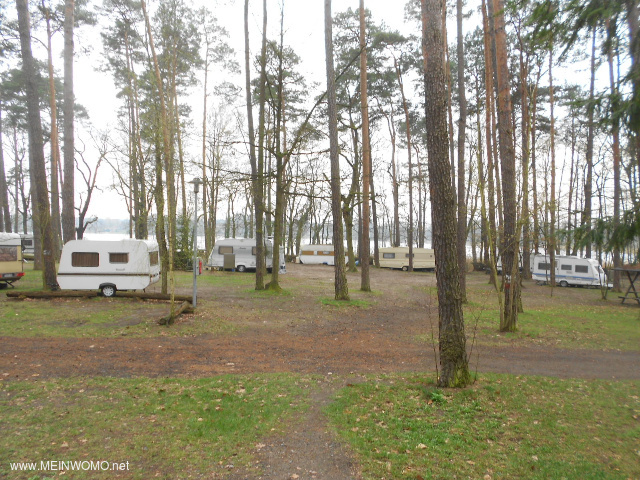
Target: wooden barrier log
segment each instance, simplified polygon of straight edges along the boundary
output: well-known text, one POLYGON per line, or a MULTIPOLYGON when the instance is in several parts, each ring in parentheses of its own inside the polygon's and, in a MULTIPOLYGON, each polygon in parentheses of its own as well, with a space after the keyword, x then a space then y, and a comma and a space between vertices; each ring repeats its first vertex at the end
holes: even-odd
MULTIPOLYGON (((35 291, 31 292, 21 291, 11 291, 6 293, 7 297, 12 298, 25 298, 40 299, 63 298, 92 298, 98 296, 100 292, 94 291, 77 291, 66 290, 62 291, 35 291)), ((170 301, 172 295, 152 292, 133 292, 117 291, 115 298, 136 298, 144 300, 155 300, 170 301)), ((184 295, 174 295, 174 301, 179 302, 192 302, 192 296, 184 295)))
POLYGON ((90 298, 98 296, 98 291, 35 291, 31 292, 19 291, 10 291, 5 293, 8 298, 19 298, 23 299, 25 298, 40 299, 63 298, 90 298))
POLYGON ((160 325, 172 325, 178 316, 184 313, 193 313, 194 310, 190 301, 184 301, 180 306, 174 313, 172 316, 170 312, 170 314, 161 318, 156 322, 160 325))

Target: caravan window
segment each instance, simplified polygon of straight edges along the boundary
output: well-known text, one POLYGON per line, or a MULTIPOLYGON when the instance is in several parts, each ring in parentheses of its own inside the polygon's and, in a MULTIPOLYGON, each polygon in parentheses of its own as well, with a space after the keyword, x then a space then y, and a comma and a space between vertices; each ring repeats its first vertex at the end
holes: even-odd
POLYGON ((116 264, 125 264, 129 262, 129 254, 127 253, 109 253, 109 263, 116 264))
POLYGON ((33 241, 34 240, 25 238, 26 239, 22 239, 22 243, 24 247, 32 247, 33 245, 33 241))
POLYGON ((159 253, 158 251, 154 251, 149 253, 149 257, 150 265, 158 265, 159 261, 159 253))
POLYGON ((315 251, 301 251, 300 255, 311 256, 315 255, 315 251))
POLYGON ((538 265, 538 269, 541 270, 550 270, 551 268, 551 264, 546 262, 540 262, 538 265))
POLYGON ((576 273, 589 273, 589 267, 585 265, 576 265, 575 270, 576 273))
POLYGON ((77 267, 99 267, 99 253, 95 252, 72 252, 72 266, 77 267))
POLYGON ((233 252, 233 246, 219 246, 218 251, 219 254, 232 254, 233 252))
POLYGON ((572 265, 562 265, 561 263, 560 269, 563 271, 572 271, 572 265))
MULTIPOLYGON (((407 253, 406 255, 405 253, 405 258, 409 258, 409 253, 407 253)), ((412 258, 416 257, 415 256, 415 254, 412 254, 412 258)))
POLYGON ((12 261, 17 261, 18 259, 18 251, 16 247, 0 247, 0 261, 5 261, 7 262, 12 261))
POLYGON ((383 258, 386 259, 395 259, 395 253, 383 253, 383 258))

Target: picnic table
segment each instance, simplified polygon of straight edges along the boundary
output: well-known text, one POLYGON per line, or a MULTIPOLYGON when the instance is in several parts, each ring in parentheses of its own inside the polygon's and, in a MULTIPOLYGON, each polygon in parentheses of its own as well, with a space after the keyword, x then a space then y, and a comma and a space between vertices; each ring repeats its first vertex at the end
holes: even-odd
MULTIPOLYGON (((619 271, 627 275, 629 282, 629 286, 624 296, 619 296, 621 297, 623 305, 626 300, 630 300, 635 301, 640 305, 640 294, 636 288, 635 283, 640 276, 640 266, 636 266, 632 267, 626 267, 613 269, 616 271, 619 271)), ((640 281, 638 287, 640 289, 640 281)))

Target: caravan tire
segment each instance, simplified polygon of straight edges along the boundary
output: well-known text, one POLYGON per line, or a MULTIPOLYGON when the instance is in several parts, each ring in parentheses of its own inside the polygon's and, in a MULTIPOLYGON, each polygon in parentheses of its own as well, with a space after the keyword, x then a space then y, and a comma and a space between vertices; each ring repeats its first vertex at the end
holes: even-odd
POLYGON ((564 281, 559 282, 559 286, 562 287, 567 287, 569 286, 568 282, 563 280, 564 281))
POLYGON ((243 265, 238 265, 237 267, 237 271, 242 273, 246 271, 246 267, 243 265))
POLYGON ((116 287, 110 285, 106 285, 100 288, 103 296, 106 297, 111 297, 115 296, 116 292, 116 287))
POLYGON ((408 267, 407 266, 403 266, 402 269, 402 271, 406 271, 404 272, 408 271, 408 267))

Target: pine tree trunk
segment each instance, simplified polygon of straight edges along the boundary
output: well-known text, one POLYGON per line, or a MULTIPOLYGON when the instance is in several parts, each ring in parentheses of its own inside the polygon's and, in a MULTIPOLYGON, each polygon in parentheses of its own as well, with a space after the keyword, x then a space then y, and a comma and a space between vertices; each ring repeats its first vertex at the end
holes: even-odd
POLYGON ((550 155, 551 159, 550 172, 550 201, 548 205, 550 215, 549 232, 547 243, 551 267, 550 272, 550 282, 552 286, 556 286, 556 273, 555 269, 556 261, 555 262, 557 245, 556 236, 556 169, 555 146, 555 130, 554 99, 552 67, 553 65, 553 51, 550 47, 549 54, 549 96, 550 118, 550 155))
POLYGON ((467 256, 466 252, 467 234, 467 208, 465 194, 465 158, 466 136, 467 108, 467 103, 465 91, 465 77, 464 72, 465 62, 463 42, 463 0, 457 0, 456 4, 457 32, 457 56, 458 64, 457 71, 459 112, 457 162, 458 167, 457 188, 457 250, 460 278, 460 285, 463 302, 466 302, 466 264, 467 256))
MULTIPOLYGON (((591 230, 592 214, 593 178, 593 162, 594 140, 594 132, 595 128, 594 121, 594 112, 595 108, 593 104, 595 87, 595 81, 596 39, 596 29, 593 27, 592 38, 591 60, 590 71, 590 82, 589 101, 587 107, 587 142, 585 158, 586 166, 586 175, 584 189, 584 206, 582 220, 582 224, 586 226, 586 234, 588 235, 591 230)), ((590 241, 586 245, 585 254, 586 258, 592 258, 592 246, 590 241)))
POLYGON ((422 0, 422 29, 427 141, 429 173, 431 184, 431 191, 433 242, 436 260, 436 274, 438 290, 439 334, 439 341, 441 372, 437 383, 443 387, 462 387, 467 385, 470 381, 466 351, 466 344, 456 248, 456 220, 455 193, 451 182, 447 135, 447 103, 444 57, 445 44, 442 32, 441 13, 443 6, 443 0, 422 0))
POLYGON ((74 46, 73 32, 74 28, 74 16, 75 0, 65 0, 64 39, 64 88, 63 92, 64 98, 63 114, 64 164, 64 180, 62 190, 62 228, 63 242, 65 243, 76 238, 75 225, 75 196, 74 179, 75 167, 74 118, 75 104, 73 74, 74 46))
MULTIPOLYGON (((256 277, 255 290, 264 290, 264 282, 265 260, 263 228, 264 204, 262 174, 262 161, 258 162, 256 155, 255 135, 252 105, 252 91, 250 73, 251 64, 250 59, 248 12, 248 8, 249 0, 245 0, 244 7, 245 70, 245 87, 249 142, 249 153, 252 175, 252 191, 254 199, 255 216, 256 260, 256 277)), ((263 28, 266 28, 266 4, 264 8, 263 28)), ((215 216, 212 220, 214 232, 215 232, 215 216)), ((261 97, 261 110, 263 107, 263 101, 261 97)), ((261 96, 264 90, 261 89, 261 96)))
POLYGON ((335 300, 349 300, 348 284, 346 274, 341 212, 340 191, 340 170, 339 163, 336 94, 333 52, 332 23, 331 0, 324 0, 324 7, 325 45, 327 86, 327 97, 329 132, 331 172, 331 200, 333 223, 333 236, 335 269, 335 300))
POLYGON ((497 95, 498 117, 498 129, 502 183, 503 209, 503 228, 502 253, 504 300, 504 309, 501 316, 500 331, 515 331, 517 326, 519 289, 518 253, 519 249, 518 236, 516 232, 517 221, 515 152, 513 144, 511 109, 511 92, 510 88, 504 14, 504 0, 493 0, 494 22, 495 30, 497 95))
POLYGON ((360 0, 359 4, 360 36, 360 86, 361 102, 362 124, 362 168, 363 172, 362 177, 362 228, 360 258, 361 260, 361 291, 371 292, 369 271, 370 255, 370 194, 371 172, 371 154, 369 128, 368 97, 367 92, 367 61, 365 15, 364 0, 360 0))
MULTIPOLYGON (((11 214, 10 216, 8 188, 5 171, 4 154, 2 136, 3 132, 2 121, 2 102, 0 99, 0 203, 2 223, 0 223, 0 231, 12 233, 11 214)), ((17 206, 18 197, 16 196, 15 200, 17 206)))
MULTIPOLYGON (((607 18, 608 48, 607 53, 609 68, 609 73, 611 100, 612 138, 613 162, 614 185, 613 208, 613 225, 614 229, 620 224, 621 208, 621 159, 619 133, 620 127, 616 116, 619 108, 618 91, 614 74, 614 55, 612 43, 615 32, 611 30, 615 28, 607 18)), ((622 266, 621 251, 619 245, 614 245, 613 252, 613 257, 614 271, 612 280, 614 291, 618 292, 621 291, 621 282, 620 271, 616 270, 622 266)))
POLYGON ((31 36, 30 21, 27 0, 16 0, 22 60, 22 68, 24 73, 27 104, 27 114, 29 138, 29 146, 30 168, 33 192, 34 236, 39 233, 41 240, 41 250, 43 262, 43 288, 54 290, 58 288, 56 277, 54 246, 54 237, 50 214, 50 210, 44 154, 43 136, 37 85, 37 71, 31 48, 31 36))
POLYGON ((42 8, 45 13, 47 30, 47 57, 49 92, 49 101, 51 125, 50 139, 51 155, 51 176, 50 180, 51 188, 51 212, 52 224, 54 235, 54 255, 58 261, 61 250, 61 244, 62 236, 60 210, 59 171, 60 154, 56 98, 56 93, 54 81, 54 72, 52 54, 52 34, 50 12, 46 7, 43 1, 42 8))

